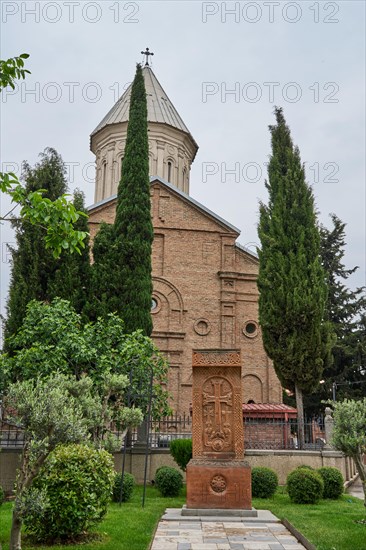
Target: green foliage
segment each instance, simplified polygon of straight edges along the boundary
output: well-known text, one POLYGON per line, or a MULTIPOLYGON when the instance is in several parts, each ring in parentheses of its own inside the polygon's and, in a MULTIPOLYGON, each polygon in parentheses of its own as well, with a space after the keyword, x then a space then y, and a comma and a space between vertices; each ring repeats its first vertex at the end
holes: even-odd
POLYGON ((345 253, 346 240, 345 225, 334 213, 330 215, 334 227, 330 230, 323 226, 320 226, 322 264, 326 274, 328 290, 328 297, 326 305, 326 317, 332 326, 334 334, 331 351, 332 361, 327 363, 323 374, 324 384, 319 385, 316 391, 305 398, 305 408, 309 414, 317 414, 325 409, 322 400, 328 400, 331 395, 333 382, 337 383, 336 391, 337 395, 337 401, 347 398, 352 399, 366 396, 366 375, 361 366, 366 364, 366 304, 365 287, 350 290, 345 283, 358 268, 346 269, 343 260, 345 253))
MULTIPOLYGON (((8 347, 11 353, 0 355, 1 386, 5 388, 11 381, 31 379, 37 376, 45 377, 57 371, 80 378, 83 373, 89 375, 104 396, 106 380, 112 375, 123 375, 128 378, 128 389, 131 393, 131 405, 141 408, 145 415, 149 400, 150 372, 154 373, 154 384, 153 417, 168 413, 167 393, 161 385, 166 383, 167 371, 167 363, 150 338, 144 336, 138 331, 132 334, 125 334, 124 325, 121 319, 112 313, 105 319, 99 319, 94 323, 83 325, 81 315, 76 313, 67 301, 56 298, 51 304, 42 303, 34 301, 28 304, 26 317, 19 332, 8 340, 8 347)), ((115 410, 110 412, 115 423, 124 420, 119 416, 121 409, 119 399, 110 395, 110 402, 115 402, 115 410)))
POLYGON ((173 497, 178 496, 183 486, 183 476, 177 469, 166 466, 164 466, 159 468, 156 472, 155 479, 155 484, 162 496, 167 497, 173 497))
POLYGON ((151 273, 151 256, 153 236, 153 230, 151 218, 151 209, 148 156, 147 110, 145 86, 141 66, 137 65, 136 75, 132 85, 129 118, 125 151, 122 169, 122 177, 119 185, 115 223, 112 229, 102 228, 102 234, 96 239, 94 272, 95 276, 94 286, 96 298, 96 315, 115 312, 123 318, 128 334, 140 328, 144 335, 150 336, 152 330, 151 309, 152 284, 151 273))
POLYGON ((1 506, 5 499, 5 493, 1 485, 0 486, 0 506, 1 506))
POLYGON ((291 472, 287 477, 287 490, 291 500, 295 503, 300 504, 315 504, 323 497, 324 483, 320 474, 307 468, 298 468, 291 472))
POLYGON ((300 390, 310 392, 319 381, 323 367, 324 349, 323 345, 325 336, 323 320, 327 293, 324 274, 320 260, 320 240, 316 217, 313 193, 305 180, 305 174, 298 148, 293 146, 292 139, 281 109, 276 108, 275 112, 277 124, 270 127, 272 138, 272 150, 268 170, 268 181, 266 185, 269 195, 269 204, 260 204, 260 220, 258 230, 262 248, 258 251, 260 263, 258 283, 260 292, 259 305, 259 315, 265 349, 272 360, 277 374, 284 387, 294 390, 296 385, 300 390))
POLYGON ((169 447, 170 453, 175 461, 178 465, 185 473, 186 467, 188 463, 192 457, 192 439, 176 439, 171 441, 169 447))
POLYGON ((24 68, 24 60, 29 58, 29 54, 24 53, 16 57, 5 60, 0 60, 0 91, 1 91, 8 86, 15 90, 15 81, 25 78, 26 74, 30 74, 30 71, 24 68))
POLYGON ((126 502, 130 500, 132 495, 135 484, 135 479, 133 475, 127 472, 124 472, 123 477, 122 498, 121 498, 122 473, 116 473, 114 480, 113 492, 113 496, 112 500, 115 502, 120 502, 120 497, 122 502, 126 502))
POLYGON ((363 461, 363 455, 366 454, 366 398, 358 401, 349 400, 345 399, 343 402, 332 402, 334 423, 334 427, 332 435, 332 444, 336 449, 341 451, 347 456, 352 457, 354 461, 363 486, 364 494, 364 504, 366 507, 366 467, 363 461))
POLYGON ((37 541, 44 541, 67 540, 87 530, 92 526, 101 521, 107 511, 107 506, 110 500, 114 478, 114 469, 112 456, 104 450, 96 450, 84 445, 59 446, 48 458, 33 486, 40 491, 44 491, 47 497, 47 504, 41 514, 34 514, 30 513, 24 517, 24 524, 27 532, 33 536, 37 541))
POLYGON ((338 499, 343 494, 344 490, 344 481, 343 477, 341 473, 337 468, 333 467, 322 467, 317 470, 321 476, 324 483, 324 487, 323 498, 330 499, 338 499))
POLYGON ((347 399, 341 402, 336 402, 332 403, 333 410, 334 426, 332 437, 332 443, 338 450, 355 459, 359 456, 366 453, 366 397, 362 400, 356 401, 347 399))
POLYGON ((275 493, 277 489, 278 485, 278 477, 276 473, 273 469, 265 467, 254 467, 251 472, 252 484, 252 498, 271 498, 275 493))
MULTIPOLYGON (((34 217, 48 205, 57 203, 62 220, 55 216, 54 222, 60 232, 59 226, 70 235, 71 224, 76 232, 84 234, 82 251, 78 254, 70 254, 70 247, 67 239, 62 246, 64 252, 61 258, 55 259, 53 246, 51 251, 47 244, 47 236, 44 227, 45 220, 39 219, 39 223, 29 223, 30 219, 21 215, 20 219, 12 222, 15 229, 17 246, 12 250, 12 269, 5 327, 5 349, 7 349, 6 339, 20 328, 25 315, 28 302, 33 299, 50 301, 56 296, 69 299, 78 312, 82 312, 88 300, 89 286, 89 252, 87 234, 87 219, 83 202, 83 195, 77 191, 74 195, 74 204, 70 204, 75 213, 70 212, 63 194, 67 189, 65 165, 61 157, 54 149, 48 148, 41 155, 41 161, 33 168, 26 163, 23 164, 23 176, 25 181, 24 196, 27 201, 38 193, 39 207, 33 204, 32 210, 34 217), (45 195, 43 200, 39 193, 42 188, 45 195)), ((50 215, 48 222, 54 218, 50 215)))
POLYGON ((295 469, 304 469, 302 468, 308 469, 314 471, 314 468, 308 465, 304 464, 300 465, 295 469))

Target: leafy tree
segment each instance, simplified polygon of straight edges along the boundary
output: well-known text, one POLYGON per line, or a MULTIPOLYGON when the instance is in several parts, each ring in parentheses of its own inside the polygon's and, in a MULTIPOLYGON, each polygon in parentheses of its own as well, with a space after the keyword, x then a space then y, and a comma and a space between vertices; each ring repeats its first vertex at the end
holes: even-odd
MULTIPOLYGON (((17 247, 11 251, 13 262, 7 309, 7 319, 5 323, 5 339, 18 330, 22 323, 26 310, 27 303, 32 299, 49 300, 56 296, 68 298, 79 312, 83 310, 88 300, 90 272, 88 238, 85 236, 83 251, 75 255, 68 252, 56 259, 45 243, 46 230, 39 225, 30 224, 27 219, 21 217, 13 222, 16 232, 17 247)), ((66 170, 62 158, 54 149, 48 148, 40 155, 41 161, 33 168, 25 162, 23 166, 23 176, 26 183, 24 189, 25 194, 33 193, 40 189, 44 190, 47 200, 55 201, 67 191, 67 185, 65 176, 66 170)), ((83 214, 74 223, 75 230, 87 236, 87 219, 83 202, 83 195, 77 190, 74 195, 74 203, 73 207, 83 214)), ((70 248, 67 240, 64 244, 65 252, 70 248)))
POLYGON ((335 214, 331 214, 333 229, 320 226, 322 264, 326 274, 328 289, 328 298, 326 304, 326 318, 332 325, 335 337, 331 352, 334 360, 324 370, 323 377, 324 381, 313 394, 305 397, 305 407, 308 412, 319 413, 324 407, 321 402, 328 399, 334 382, 337 388, 337 399, 350 398, 358 398, 366 395, 366 299, 364 287, 351 290, 346 285, 346 280, 359 268, 346 269, 343 261, 346 243, 345 225, 335 214))
POLYGON ((305 181, 305 172, 300 157, 299 149, 293 145, 290 133, 281 108, 275 108, 276 126, 270 126, 272 151, 268 168, 268 180, 265 184, 269 194, 268 205, 260 204, 260 218, 258 231, 262 247, 259 251, 259 270, 258 285, 260 293, 259 302, 259 318, 262 330, 264 346, 284 387, 295 391, 299 422, 299 442, 302 447, 304 443, 303 418, 303 392, 311 392, 319 382, 322 372, 328 338, 328 328, 323 322, 327 293, 325 275, 320 262, 320 239, 316 221, 314 202, 312 191, 305 181))
POLYGON ((129 382, 127 376, 107 374, 104 378, 103 394, 100 385, 97 390, 90 377, 83 376, 78 382, 75 377, 59 373, 55 373, 47 377, 24 380, 10 385, 5 401, 6 409, 13 411, 13 422, 22 427, 24 434, 24 444, 21 462, 16 481, 16 496, 13 513, 10 543, 10 550, 21 550, 21 528, 24 517, 34 514, 39 515, 47 505, 44 494, 31 489, 33 484, 50 454, 58 445, 85 442, 92 434, 95 446, 102 448, 100 439, 95 436, 98 430, 103 430, 108 419, 109 399, 114 395, 119 405, 122 422, 125 428, 139 424, 143 418, 140 410, 121 406, 121 401, 118 397, 129 382))
MULTIPOLYGON (((25 190, 14 173, 8 173, 0 172, 0 193, 10 196, 14 207, 5 215, 0 215, 0 221, 13 221, 8 217, 18 205, 20 209, 20 217, 35 225, 43 227, 46 231, 45 236, 46 246, 52 250, 54 257, 58 258, 65 247, 72 253, 76 251, 80 253, 80 249, 84 247, 84 243, 87 233, 74 229, 74 224, 83 214, 75 209, 74 205, 67 201, 67 195, 63 195, 53 200, 43 196, 43 189, 30 192, 25 190)), ((6 60, 0 60, 0 92, 8 86, 14 89, 16 79, 22 79, 31 72, 24 68, 24 59, 28 58, 29 54, 21 54, 20 56, 6 60)))
POLYGON ((96 273, 107 275, 108 279, 98 279, 96 291, 100 284, 103 291, 100 301, 100 312, 116 312, 123 318, 127 333, 141 328, 145 335, 149 336, 152 330, 151 309, 152 282, 151 275, 151 251, 153 236, 152 228, 148 157, 147 110, 145 86, 141 66, 137 65, 136 73, 132 86, 128 128, 125 153, 122 169, 122 175, 118 190, 116 217, 113 230, 102 229, 102 234, 96 242, 96 273), (100 261, 107 266, 111 264, 115 267, 107 274, 100 267, 100 261), (98 253, 104 245, 110 258, 105 259, 105 254, 100 257, 98 253))
POLYGON ((351 457, 354 461, 361 480, 363 485, 364 495, 364 504, 366 507, 366 467, 363 461, 363 455, 366 454, 366 397, 361 400, 356 401, 346 399, 342 401, 334 402, 331 404, 334 410, 333 419, 334 417, 334 427, 332 437, 332 443, 336 449, 341 451, 347 456, 351 457))
POLYGON ((167 393, 164 389, 167 379, 167 364, 149 337, 144 336, 140 330, 126 335, 122 320, 114 314, 109 314, 106 319, 102 319, 83 325, 82 318, 71 306, 69 302, 56 298, 50 304, 33 301, 28 304, 27 311, 23 324, 17 334, 8 339, 9 354, 0 355, 1 386, 4 392, 11 381, 32 379, 38 376, 44 377, 58 371, 64 374, 76 376, 78 380, 86 373, 101 388, 105 385, 106 377, 123 374, 129 377, 128 385, 131 404, 138 406, 146 413, 148 407, 151 372, 154 377, 153 416, 168 414, 167 393))
POLYGON ((25 78, 26 74, 30 74, 30 71, 24 68, 24 60, 29 58, 29 54, 24 53, 19 56, 14 58, 10 58, 7 60, 0 60, 0 90, 1 90, 9 86, 13 89, 15 88, 15 81, 21 79, 25 78))

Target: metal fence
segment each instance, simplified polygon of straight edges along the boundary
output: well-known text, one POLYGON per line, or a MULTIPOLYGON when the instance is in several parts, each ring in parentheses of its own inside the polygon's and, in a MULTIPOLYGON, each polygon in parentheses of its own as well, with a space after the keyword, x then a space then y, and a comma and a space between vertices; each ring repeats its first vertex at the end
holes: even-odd
MULTIPOLYGON (((298 449, 298 424, 297 419, 284 420, 274 416, 270 418, 261 418, 249 417, 244 419, 244 449, 268 449, 272 450, 289 449, 298 449)), ((137 429, 128 432, 126 436, 126 444, 129 449, 138 445, 146 446, 147 437, 150 449, 168 448, 171 441, 175 439, 192 438, 192 418, 188 415, 179 415, 175 414, 157 421, 151 421, 149 430, 137 429)), ((304 425, 305 439, 305 450, 321 450, 325 443, 323 418, 319 417, 306 420, 304 425)), ((20 428, 7 422, 1 422, 0 444, 1 448, 21 448, 24 443, 24 436, 20 428)), ((112 431, 120 440, 121 448, 124 442, 122 433, 117 430, 112 431)))

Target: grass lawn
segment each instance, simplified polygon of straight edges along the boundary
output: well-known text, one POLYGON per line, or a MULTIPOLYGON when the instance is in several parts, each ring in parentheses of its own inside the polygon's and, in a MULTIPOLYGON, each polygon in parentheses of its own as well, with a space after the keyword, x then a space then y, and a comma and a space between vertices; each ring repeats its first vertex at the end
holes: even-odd
MULTIPOLYGON (((157 523, 163 513, 167 507, 175 507, 180 508, 185 502, 185 490, 179 498, 162 498, 154 487, 147 487, 145 507, 141 508, 142 487, 136 487, 131 501, 120 506, 114 503, 110 505, 108 513, 103 522, 97 526, 96 532, 104 534, 105 539, 101 542, 97 542, 78 545, 66 545, 67 550, 144 550, 148 548, 157 523)), ((9 537, 11 521, 12 503, 4 503, 0 508, 0 549, 2 543, 2 550, 9 550, 9 537)), ((50 548, 61 548, 61 546, 34 546, 29 544, 23 536, 22 549, 27 550, 50 550, 50 548)))
POLYGON ((292 503, 281 487, 272 499, 253 499, 253 507, 260 509, 268 509, 280 519, 285 518, 312 543, 316 546, 317 550, 366 550, 366 524, 358 524, 354 521, 366 518, 366 511, 361 500, 344 494, 339 500, 321 500, 317 505, 301 505, 292 503))
MULTIPOLYGON (((366 550, 366 525, 356 524, 355 520, 362 520, 366 516, 362 500, 345 495, 338 501, 322 501, 316 505, 296 505, 291 503, 288 496, 280 489, 273 499, 253 499, 253 506, 258 509, 270 509, 278 518, 286 518, 316 546, 317 550, 366 550)), ((103 541, 78 545, 68 545, 66 550, 147 550, 156 525, 166 507, 181 507, 185 502, 185 492, 178 498, 161 498, 154 487, 147 487, 145 509, 141 508, 142 487, 137 487, 130 502, 121 505, 112 504, 105 519, 98 527, 97 531, 103 535, 103 541)), ((0 541, 3 550, 9 550, 8 544, 11 516, 11 503, 5 503, 0 508, 0 541)), ((49 546, 32 546, 23 538, 23 550, 50 550, 49 546)))

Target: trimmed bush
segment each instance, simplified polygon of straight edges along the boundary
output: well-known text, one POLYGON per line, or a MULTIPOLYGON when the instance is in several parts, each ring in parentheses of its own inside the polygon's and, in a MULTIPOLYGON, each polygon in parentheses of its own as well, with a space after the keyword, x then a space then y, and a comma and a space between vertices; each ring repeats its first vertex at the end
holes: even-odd
POLYGON ((177 464, 185 473, 186 467, 188 463, 192 457, 192 439, 175 439, 170 442, 170 452, 174 460, 177 464))
POLYGON ((323 495, 324 483, 320 474, 308 468, 297 468, 288 475, 287 480, 287 490, 291 500, 295 503, 300 504, 314 504, 320 500, 323 495))
POLYGON ((275 493, 277 489, 278 485, 278 477, 275 471, 269 468, 265 467, 254 467, 251 472, 252 480, 252 497, 257 498, 268 498, 272 497, 275 493))
POLYGON ((343 494, 344 488, 344 481, 343 477, 341 473, 337 468, 333 467, 322 467, 317 470, 321 476, 324 483, 324 487, 323 498, 328 499, 338 499, 343 494))
POLYGON ((303 468, 308 469, 314 471, 315 471, 315 469, 309 465, 304 464, 302 465, 297 466, 296 470, 297 469, 301 469, 303 468))
MULTIPOLYGON (((122 498, 122 502, 126 502, 129 501, 132 495, 135 483, 135 479, 133 475, 127 472, 124 472, 123 479, 122 498)), ((115 503, 120 501, 122 480, 122 473, 117 473, 115 476, 113 491, 113 495, 112 499, 115 503)))
POLYGON ((155 477, 155 484, 162 496, 167 497, 173 497, 178 496, 183 485, 183 476, 179 471, 174 468, 165 466, 159 468, 156 472, 155 477))
POLYGON ((85 532, 93 525, 101 521, 107 512, 107 506, 110 501, 115 475, 112 455, 103 450, 96 450, 87 446, 74 444, 65 446, 59 446, 49 456, 34 484, 35 488, 44 496, 45 504, 42 510, 30 512, 24 517, 24 525, 27 531, 35 540, 44 542, 67 541, 85 532))

